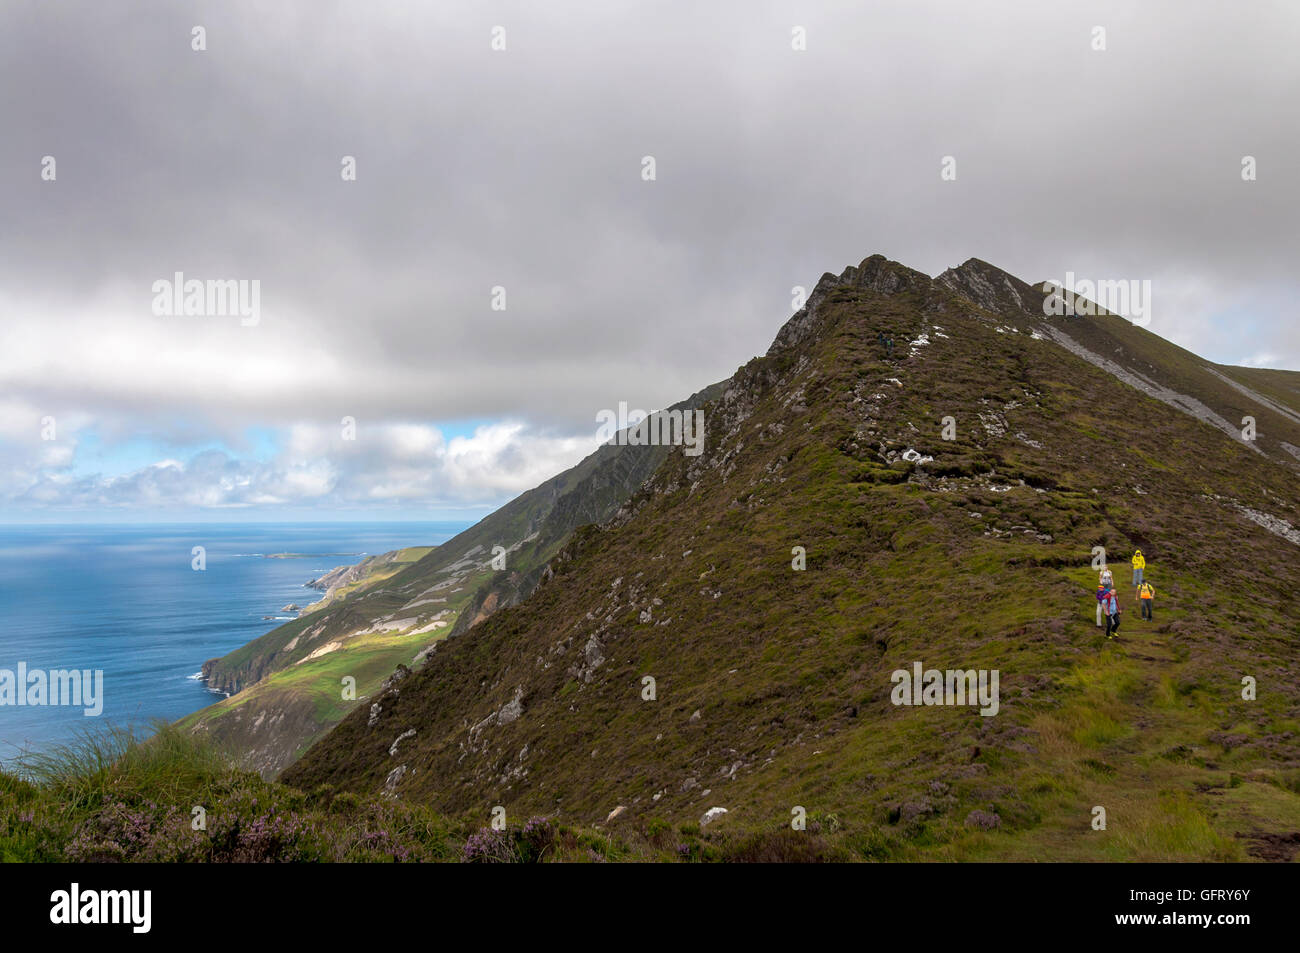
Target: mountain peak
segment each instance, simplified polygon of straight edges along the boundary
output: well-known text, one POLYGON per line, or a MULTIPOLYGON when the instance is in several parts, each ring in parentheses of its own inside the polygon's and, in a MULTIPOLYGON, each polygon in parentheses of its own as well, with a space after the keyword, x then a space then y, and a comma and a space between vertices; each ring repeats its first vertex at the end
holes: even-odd
POLYGON ((933 282, 927 275, 877 253, 869 256, 856 266, 847 266, 839 276, 829 272, 824 273, 806 300, 805 306, 793 315, 779 331, 767 353, 769 356, 785 350, 805 340, 819 325, 819 305, 832 293, 841 289, 855 289, 886 295, 929 291, 933 282))
POLYGON ((935 279, 936 283, 970 300, 984 309, 995 312, 1010 310, 1041 314, 1041 293, 1021 279, 983 260, 972 257, 957 267, 946 270, 935 279))

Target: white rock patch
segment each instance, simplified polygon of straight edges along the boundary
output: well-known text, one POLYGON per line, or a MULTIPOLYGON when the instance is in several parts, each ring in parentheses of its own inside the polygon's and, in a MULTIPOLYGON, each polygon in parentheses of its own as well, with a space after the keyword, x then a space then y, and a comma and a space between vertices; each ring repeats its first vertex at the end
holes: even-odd
POLYGON ((722 807, 711 807, 701 818, 699 827, 703 828, 718 817, 729 812, 727 809, 722 807))

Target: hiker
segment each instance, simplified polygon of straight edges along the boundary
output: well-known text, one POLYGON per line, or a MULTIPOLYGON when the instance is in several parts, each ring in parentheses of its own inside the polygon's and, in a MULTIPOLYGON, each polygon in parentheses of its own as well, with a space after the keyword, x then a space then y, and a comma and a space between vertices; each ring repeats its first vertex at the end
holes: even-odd
POLYGON ((1141 618, 1149 621, 1153 621, 1152 610, 1154 591, 1154 586, 1148 582, 1144 582, 1139 586, 1138 593, 1141 609, 1141 618))
POLYGON ((1098 626, 1102 625, 1100 621, 1106 614, 1104 608, 1109 595, 1113 588, 1109 580, 1099 584, 1096 594, 1098 606, 1098 626))
POLYGON ((1145 559, 1140 549, 1136 549, 1131 561, 1133 569, 1133 585, 1137 586, 1141 584, 1143 580, 1143 571, 1145 567, 1145 559))
POLYGON ((1103 615, 1101 602, 1104 590, 1113 586, 1113 578, 1110 569, 1103 569, 1100 574, 1099 579, 1099 583, 1095 595, 1097 603, 1096 616, 1096 623, 1097 627, 1102 627, 1103 623, 1103 615))
POLYGON ((1121 610, 1116 591, 1112 588, 1107 588, 1101 604, 1107 616, 1106 639, 1114 638, 1117 633, 1120 623, 1120 614, 1121 610))

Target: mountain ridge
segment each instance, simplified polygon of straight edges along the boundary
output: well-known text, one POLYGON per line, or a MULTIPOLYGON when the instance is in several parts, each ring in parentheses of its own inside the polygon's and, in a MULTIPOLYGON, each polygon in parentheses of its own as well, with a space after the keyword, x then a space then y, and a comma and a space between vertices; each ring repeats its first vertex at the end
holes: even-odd
MULTIPOLYGON (((781 827, 796 804, 850 826, 887 856, 1035 856, 1049 848, 1087 859, 1102 851, 1142 857, 1145 841, 1173 823, 1189 856, 1244 857, 1257 848, 1250 831, 1300 825, 1300 802, 1287 779, 1300 761, 1296 746, 1294 544, 1283 527, 1300 523, 1290 454, 1259 453, 1168 400, 1157 400, 1048 336, 1054 320, 1028 309, 1026 283, 1001 279, 977 259, 934 279, 875 255, 835 276, 827 273, 763 356, 746 363, 705 407, 708 437, 701 457, 672 453, 608 522, 575 531, 529 599, 490 618, 387 687, 367 713, 353 712, 284 774, 285 783, 384 793, 486 818, 492 804, 595 823, 614 812, 624 824, 703 821, 709 807, 729 807, 709 825, 781 827), (1120 644, 1102 645, 1092 619, 1094 545, 1120 558, 1144 548, 1166 603, 1140 643, 1131 617, 1120 644), (1003 708, 993 720, 952 709, 903 710, 889 702, 889 672, 916 660, 1002 670, 1003 708), (1129 826, 1089 844, 1086 801, 1135 799, 1129 826), (1237 698, 1242 670, 1266 671, 1271 692, 1253 709, 1237 698), (642 701, 644 677, 656 678, 656 701, 642 701), (806 570, 793 569, 794 546, 806 549, 806 570), (940 435, 946 417, 956 420, 954 440, 940 435), (1207 615, 1235 626, 1231 639, 1207 615)), ((1113 315, 1099 314, 1070 327, 1092 354, 1102 341, 1125 367, 1143 361, 1222 417, 1247 397, 1208 373, 1202 360, 1113 315)), ((1275 443, 1300 439, 1285 413, 1263 410, 1259 432, 1275 443)))

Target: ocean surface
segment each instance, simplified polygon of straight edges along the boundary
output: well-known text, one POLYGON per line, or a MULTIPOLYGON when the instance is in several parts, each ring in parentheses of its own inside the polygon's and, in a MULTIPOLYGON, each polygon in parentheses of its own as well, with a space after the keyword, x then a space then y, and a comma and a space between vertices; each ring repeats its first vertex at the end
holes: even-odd
POLYGON ((467 527, 470 523, 333 523, 90 525, 0 525, 0 671, 73 669, 103 670, 103 713, 88 718, 81 707, 0 705, 0 763, 26 750, 72 740, 78 731, 107 722, 146 726, 153 718, 174 720, 220 699, 195 677, 204 661, 227 653, 297 615, 280 610, 290 602, 305 606, 323 594, 303 584, 337 566, 358 563, 363 557, 407 546, 440 544, 467 527), (206 549, 206 570, 191 569, 195 545, 206 549), (275 553, 311 554, 304 558, 265 559, 275 553))

